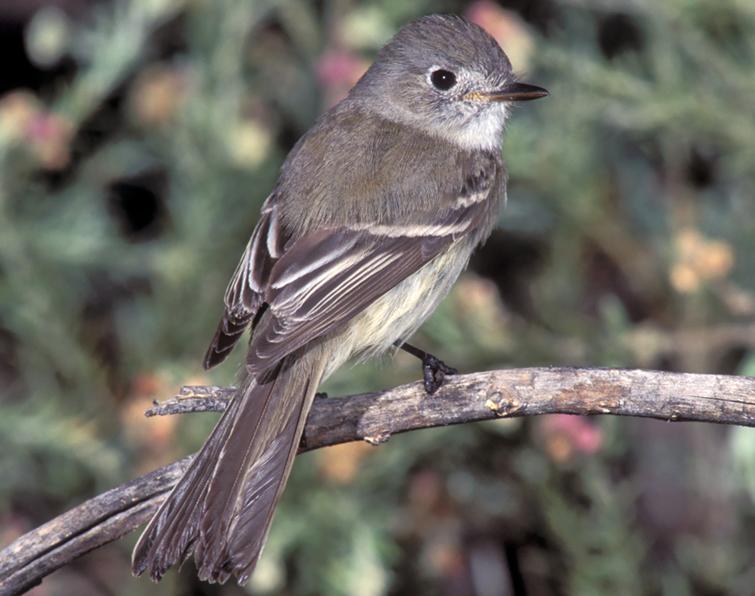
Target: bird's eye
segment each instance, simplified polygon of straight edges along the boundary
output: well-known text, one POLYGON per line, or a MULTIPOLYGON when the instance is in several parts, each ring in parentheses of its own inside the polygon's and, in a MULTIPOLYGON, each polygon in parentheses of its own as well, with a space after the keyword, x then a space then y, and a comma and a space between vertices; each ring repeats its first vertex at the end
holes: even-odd
POLYGON ((430 76, 430 80, 435 88, 445 91, 448 90, 456 84, 456 77, 454 73, 443 69, 439 69, 432 72, 430 76))

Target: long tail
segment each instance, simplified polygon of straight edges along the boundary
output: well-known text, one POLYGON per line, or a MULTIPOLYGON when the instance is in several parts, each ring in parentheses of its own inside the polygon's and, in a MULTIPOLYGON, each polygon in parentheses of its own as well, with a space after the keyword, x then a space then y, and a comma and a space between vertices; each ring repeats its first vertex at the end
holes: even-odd
POLYGON ((186 559, 193 552, 201 580, 224 583, 232 573, 241 585, 247 581, 262 551, 275 509, 289 475, 311 403, 323 372, 323 359, 314 350, 296 359, 284 361, 264 384, 250 379, 245 381, 187 471, 145 529, 134 550, 132 561, 133 572, 138 576, 147 570, 154 580, 158 581, 169 567, 186 559))

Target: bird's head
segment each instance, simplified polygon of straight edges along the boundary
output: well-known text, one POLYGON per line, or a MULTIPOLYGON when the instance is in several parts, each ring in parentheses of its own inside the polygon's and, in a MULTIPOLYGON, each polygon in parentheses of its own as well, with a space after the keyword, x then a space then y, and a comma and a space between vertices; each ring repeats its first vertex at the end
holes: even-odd
POLYGON ((375 62, 351 92, 351 96, 365 103, 384 117, 416 127, 426 132, 472 148, 498 145, 511 102, 535 99, 549 95, 545 89, 520 82, 515 78, 510 61, 496 41, 479 26, 461 17, 449 15, 433 15, 421 18, 404 26, 380 52, 375 62))

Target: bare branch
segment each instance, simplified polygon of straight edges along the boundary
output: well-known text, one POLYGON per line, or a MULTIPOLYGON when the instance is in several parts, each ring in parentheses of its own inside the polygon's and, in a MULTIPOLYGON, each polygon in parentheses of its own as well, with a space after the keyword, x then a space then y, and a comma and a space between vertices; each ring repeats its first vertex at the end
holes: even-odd
MULTIPOLYGON (((671 421, 696 421, 755 426, 755 378, 613 369, 529 368, 478 373, 454 377, 432 397, 427 396, 419 383, 401 386, 387 391, 335 399, 317 399, 308 420, 301 446, 302 451, 357 440, 364 440, 374 444, 385 442, 391 435, 410 430, 499 418, 556 413, 589 415, 600 414, 647 417, 671 421)), ((187 457, 96 497, 22 536, 0 552, 0 594, 18 594, 37 584, 47 575, 80 555, 119 538, 135 529, 151 516, 187 467, 191 458, 187 457)), ((150 409, 147 416, 204 411, 222 411, 233 392, 232 388, 206 387, 184 387, 179 395, 150 409)))

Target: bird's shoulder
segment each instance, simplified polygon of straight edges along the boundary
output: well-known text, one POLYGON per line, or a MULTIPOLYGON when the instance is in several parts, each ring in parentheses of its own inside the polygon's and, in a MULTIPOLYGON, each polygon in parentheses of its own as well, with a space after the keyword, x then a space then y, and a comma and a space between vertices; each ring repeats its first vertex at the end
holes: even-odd
POLYGON ((463 199, 471 201, 502 193, 503 164, 499 150, 475 149, 460 146, 407 125, 392 121, 363 106, 343 102, 322 117, 300 140, 288 156, 275 191, 283 225, 291 228, 294 235, 318 228, 350 224, 422 222, 463 199))

